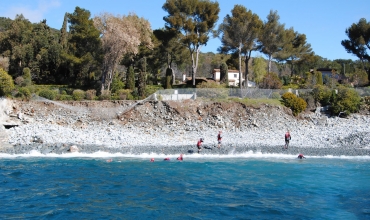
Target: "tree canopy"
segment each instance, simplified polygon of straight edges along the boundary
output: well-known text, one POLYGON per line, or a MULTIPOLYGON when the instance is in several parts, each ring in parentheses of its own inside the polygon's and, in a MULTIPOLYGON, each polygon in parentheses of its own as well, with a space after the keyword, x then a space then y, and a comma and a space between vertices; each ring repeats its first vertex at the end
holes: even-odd
POLYGON ((173 29, 181 33, 180 37, 183 44, 189 49, 192 62, 192 76, 193 86, 195 86, 195 80, 198 64, 199 53, 202 45, 206 45, 209 39, 209 36, 213 29, 218 19, 218 14, 220 10, 218 2, 212 2, 208 0, 167 0, 162 7, 169 14, 163 18, 166 23, 166 28, 173 29))
POLYGON ((222 35, 221 39, 222 45, 219 49, 220 52, 233 52, 238 53, 239 63, 239 82, 240 89, 242 86, 242 81, 241 60, 241 56, 244 56, 245 68, 245 80, 249 79, 248 78, 248 64, 251 57, 251 53, 253 50, 257 50, 257 41, 263 24, 259 17, 250 10, 247 10, 244 6, 240 5, 235 5, 231 12, 231 15, 227 14, 222 23, 219 27, 218 32, 222 35))
POLYGON ((370 81, 370 69, 366 67, 364 63, 365 61, 370 62, 370 22, 367 22, 365 18, 361 18, 358 23, 353 23, 350 27, 345 30, 345 32, 349 39, 344 40, 343 39, 341 43, 344 47, 348 53, 352 53, 353 54, 360 59, 363 64, 363 68, 368 72, 368 78, 370 81))

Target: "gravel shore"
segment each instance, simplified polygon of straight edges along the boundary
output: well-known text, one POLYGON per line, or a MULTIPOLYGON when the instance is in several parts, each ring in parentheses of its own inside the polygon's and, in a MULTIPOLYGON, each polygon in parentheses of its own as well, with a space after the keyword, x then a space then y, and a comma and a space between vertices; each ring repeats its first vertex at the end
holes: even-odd
POLYGON ((0 132, 7 135, 7 140, 1 140, 0 153, 15 154, 24 154, 34 150, 44 154, 54 153, 62 154, 71 152, 71 146, 77 146, 78 152, 89 153, 100 151, 113 153, 134 154, 149 153, 171 155, 197 153, 196 141, 201 137, 205 139, 201 154, 235 155, 250 152, 266 154, 283 154, 296 155, 300 153, 309 156, 341 155, 354 156, 370 156, 370 115, 353 114, 349 118, 329 117, 320 112, 310 112, 303 114, 298 118, 294 117, 283 107, 275 107, 266 105, 256 108, 250 108, 240 105, 229 106, 225 104, 197 101, 185 102, 148 102, 137 106, 127 113, 123 110, 134 103, 126 102, 112 102, 106 103, 102 106, 93 106, 97 103, 77 103, 26 102, 2 100, 2 114, 1 119, 4 125, 9 124, 18 125, 8 129, 2 128, 0 132), (291 144, 288 149, 283 149, 285 131, 289 129, 292 136, 291 144), (217 149, 217 135, 219 130, 223 131, 222 147, 217 149))

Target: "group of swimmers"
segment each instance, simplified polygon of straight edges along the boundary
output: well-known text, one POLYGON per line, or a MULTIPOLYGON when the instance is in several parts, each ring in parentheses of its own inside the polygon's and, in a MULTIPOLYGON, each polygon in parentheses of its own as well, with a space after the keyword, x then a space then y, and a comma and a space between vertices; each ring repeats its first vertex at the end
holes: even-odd
MULTIPOLYGON (((285 144, 284 148, 287 149, 289 145, 289 141, 291 140, 291 136, 289 131, 287 131, 285 135, 285 144)), ((204 138, 200 138, 197 143, 198 152, 199 154, 202 149, 202 143, 204 142, 204 138)), ((220 148, 222 141, 222 131, 219 131, 218 136, 217 134, 218 148, 220 148)), ((183 162, 183 154, 179 154, 181 155, 176 159, 183 162)), ((300 159, 301 159, 305 158, 303 154, 299 154, 297 158, 300 159)), ((171 159, 168 157, 163 159, 165 160, 163 161, 168 161, 171 159)), ((154 162, 155 161, 154 158, 151 158, 150 162, 154 162)), ((110 159, 106 161, 108 162, 112 162, 112 160, 110 159)))

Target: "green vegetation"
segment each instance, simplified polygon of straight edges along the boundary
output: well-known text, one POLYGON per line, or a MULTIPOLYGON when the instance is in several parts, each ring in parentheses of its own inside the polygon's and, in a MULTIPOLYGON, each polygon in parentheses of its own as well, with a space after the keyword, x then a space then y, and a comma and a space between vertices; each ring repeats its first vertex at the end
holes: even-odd
POLYGON ((297 116, 300 113, 306 109, 307 105, 307 104, 303 98, 298 97, 292 93, 288 92, 286 93, 284 93, 281 98, 282 98, 282 103, 287 107, 291 109, 293 113, 293 115, 297 116))
POLYGON ((14 84, 12 77, 5 71, 2 69, 0 69, 0 96, 2 96, 9 95, 10 93, 14 88, 15 87, 14 84))
MULTIPOLYGON (((353 54, 360 60, 355 61, 342 59, 330 60, 314 54, 304 34, 299 33, 279 22, 280 17, 277 11, 270 11, 264 23, 257 15, 242 5, 235 5, 229 14, 224 17, 220 26, 215 28, 220 9, 217 1, 199 0, 177 0, 168 0, 161 6, 167 14, 164 18, 165 23, 163 28, 152 31, 148 21, 133 14, 115 16, 106 12, 92 17, 88 10, 78 7, 72 12, 66 12, 60 31, 49 27, 44 19, 37 23, 32 23, 22 15, 17 15, 14 20, 0 17, 0 95, 27 100, 31 98, 33 93, 51 100, 131 100, 144 99, 159 89, 200 88, 198 97, 215 100, 231 101, 227 90, 229 82, 228 71, 237 69, 243 72, 240 76, 256 83, 257 87, 263 89, 312 89, 312 92, 297 97, 293 94, 272 93, 270 99, 234 99, 249 105, 258 105, 262 102, 275 106, 280 100, 297 115, 307 107, 311 110, 318 106, 330 106, 331 114, 345 116, 359 110, 361 104, 368 104, 368 97, 360 99, 358 93, 349 87, 369 86, 370 73, 369 36, 370 23, 363 18, 344 30, 348 38, 341 42, 346 51, 353 54), (206 45, 212 33, 221 39, 220 54, 200 52, 202 45, 206 45), (220 68, 220 85, 210 80, 196 85, 197 77, 209 78, 214 68, 220 68), (265 54, 269 58, 251 57, 252 50, 265 54), (183 75, 192 76, 192 83, 181 83, 183 75), (318 72, 318 68, 326 68, 326 72, 318 72)), ((239 88, 246 87, 240 83, 239 88)))
POLYGON ((331 101, 330 110, 333 115, 337 115, 344 114, 344 116, 348 116, 351 112, 352 113, 358 112, 361 102, 361 98, 358 93, 354 90, 349 88, 341 87, 339 87, 337 91, 339 91, 337 93, 333 92, 331 97, 331 101))

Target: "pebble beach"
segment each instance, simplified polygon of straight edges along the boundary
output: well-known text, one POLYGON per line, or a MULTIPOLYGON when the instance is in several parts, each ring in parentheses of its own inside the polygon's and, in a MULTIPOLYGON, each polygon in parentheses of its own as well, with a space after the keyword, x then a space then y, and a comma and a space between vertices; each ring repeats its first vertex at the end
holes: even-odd
POLYGON ((6 134, 6 140, 3 138, 0 153, 13 154, 26 154, 32 151, 37 151, 43 154, 66 154, 71 153, 71 146, 75 147, 78 152, 90 154, 98 151, 103 152, 129 154, 135 155, 146 154, 176 155, 181 153, 185 154, 198 154, 196 144, 200 137, 205 139, 200 154, 209 155, 236 155, 248 152, 264 154, 281 154, 296 155, 301 153, 307 156, 370 156, 370 115, 353 114, 347 118, 331 117, 319 112, 310 112, 302 114, 299 118, 292 116, 282 107, 263 106, 259 108, 241 109, 237 106, 219 108, 218 112, 212 111, 214 104, 194 103, 184 103, 184 107, 176 103, 149 102, 136 107, 128 113, 120 114, 124 108, 133 104, 116 103, 112 106, 99 107, 79 106, 75 109, 68 108, 72 105, 43 102, 34 103, 30 102, 16 102, 2 99, 2 124, 12 124, 17 125, 8 129, 3 126, 0 133, 6 134), (284 135, 287 130, 291 133, 292 139, 288 149, 284 149, 284 135), (197 114, 178 111, 186 106, 198 106, 194 110, 197 114), (222 145, 217 149, 217 135, 219 131, 223 132, 222 145), (93 117, 105 110, 111 113, 109 117, 93 117))

